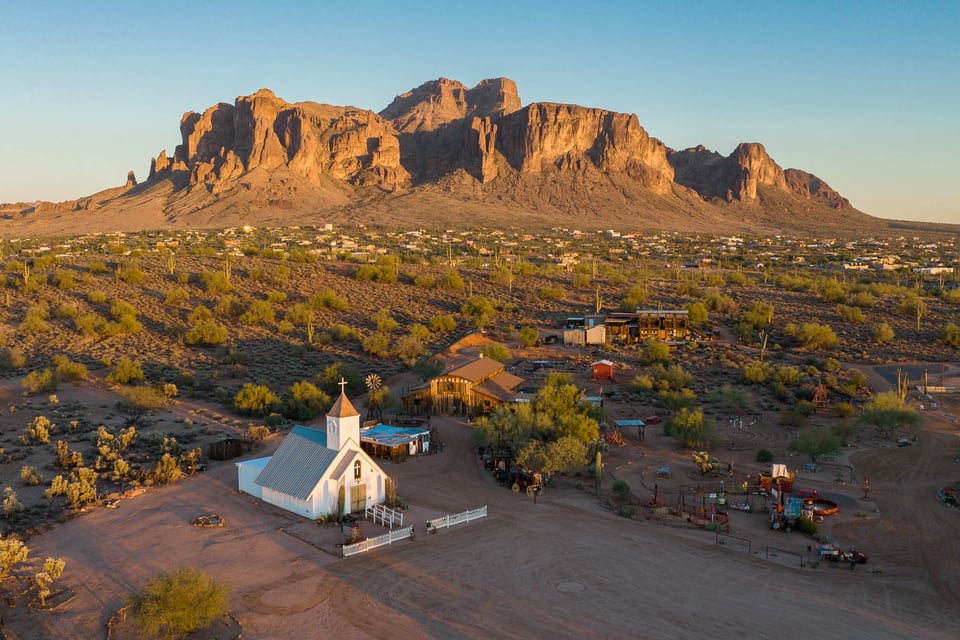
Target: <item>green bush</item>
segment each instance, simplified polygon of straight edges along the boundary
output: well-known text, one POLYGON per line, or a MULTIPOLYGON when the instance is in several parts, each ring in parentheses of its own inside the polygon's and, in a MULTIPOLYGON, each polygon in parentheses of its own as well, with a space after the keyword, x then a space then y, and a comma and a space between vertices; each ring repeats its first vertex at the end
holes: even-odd
POLYGON ((629 484, 624 480, 618 480, 613 483, 612 488, 613 492, 619 497, 623 499, 629 498, 631 492, 631 488, 629 484))
POLYGON ((637 510, 635 505, 625 505, 618 508, 616 512, 619 516, 627 518, 635 518, 637 514, 637 510))
POLYGON ((812 520, 808 518, 799 518, 796 527, 799 532, 810 536, 814 536, 817 534, 818 530, 817 524, 812 520))
POLYGON ((229 610, 227 585, 214 580, 201 571, 189 568, 181 568, 172 572, 159 575, 149 580, 143 588, 130 596, 129 601, 133 618, 144 634, 149 636, 160 635, 181 636, 208 627, 218 618, 226 614, 229 610))
POLYGON ((768 450, 764 448, 757 451, 756 458, 756 462, 767 463, 771 462, 773 458, 773 454, 768 450))

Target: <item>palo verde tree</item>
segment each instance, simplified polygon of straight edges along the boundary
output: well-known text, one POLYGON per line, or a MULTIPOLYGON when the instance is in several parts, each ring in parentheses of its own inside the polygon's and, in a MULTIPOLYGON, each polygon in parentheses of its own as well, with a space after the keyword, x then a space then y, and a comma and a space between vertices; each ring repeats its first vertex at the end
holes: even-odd
POLYGON ((792 451, 808 456, 811 463, 816 463, 821 456, 837 452, 842 446, 841 440, 831 429, 812 429, 800 433, 797 438, 789 443, 788 448, 792 451))
POLYGON ((891 432, 900 429, 915 429, 922 423, 922 418, 916 410, 905 403, 904 398, 894 390, 878 393, 867 401, 858 420, 862 424, 875 426, 887 438, 891 432))
POLYGON ((214 580, 203 572, 190 568, 181 568, 172 572, 159 575, 149 580, 141 590, 132 594, 129 599, 133 618, 143 633, 151 637, 158 635, 180 637, 207 627, 229 611, 227 585, 214 580))

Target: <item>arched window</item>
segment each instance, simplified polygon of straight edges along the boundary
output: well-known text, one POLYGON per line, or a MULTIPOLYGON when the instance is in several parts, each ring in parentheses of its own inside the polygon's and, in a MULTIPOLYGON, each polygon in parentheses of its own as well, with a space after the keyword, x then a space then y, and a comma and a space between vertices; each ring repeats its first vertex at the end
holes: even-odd
POLYGON ((361 463, 359 460, 354 463, 354 479, 357 480, 361 479, 361 463))

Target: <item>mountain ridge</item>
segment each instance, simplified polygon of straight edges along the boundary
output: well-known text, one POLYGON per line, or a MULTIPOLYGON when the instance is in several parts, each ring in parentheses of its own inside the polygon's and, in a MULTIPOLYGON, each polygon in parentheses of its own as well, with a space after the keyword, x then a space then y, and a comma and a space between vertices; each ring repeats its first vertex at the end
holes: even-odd
POLYGON ((454 211, 470 212, 473 224, 535 221, 617 228, 653 228, 701 231, 776 232, 883 228, 885 222, 860 212, 822 179, 801 169, 782 169, 759 142, 742 143, 727 157, 701 146, 675 151, 645 131, 636 115, 554 102, 522 104, 516 84, 507 78, 486 79, 472 87, 441 77, 399 95, 380 112, 311 102, 288 103, 266 88, 198 112, 187 111, 180 120, 181 140, 170 157, 164 149, 151 159, 148 179, 138 184, 131 171, 125 185, 67 202, 0 205, 0 234, 46 229, 47 233, 144 229, 346 221, 390 224, 403 220, 449 224, 459 220, 454 211), (446 211, 431 210, 436 202, 446 202, 446 211))

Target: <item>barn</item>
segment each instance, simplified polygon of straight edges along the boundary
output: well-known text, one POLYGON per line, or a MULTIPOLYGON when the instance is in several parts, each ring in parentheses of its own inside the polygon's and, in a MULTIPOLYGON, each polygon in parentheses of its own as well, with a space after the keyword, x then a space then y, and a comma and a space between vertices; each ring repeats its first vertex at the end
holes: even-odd
POLYGON ((425 385, 415 388, 401 397, 401 410, 407 415, 432 415, 465 416, 482 414, 498 404, 512 401, 523 383, 523 379, 505 371, 505 365, 493 359, 481 357, 433 378, 425 385))

